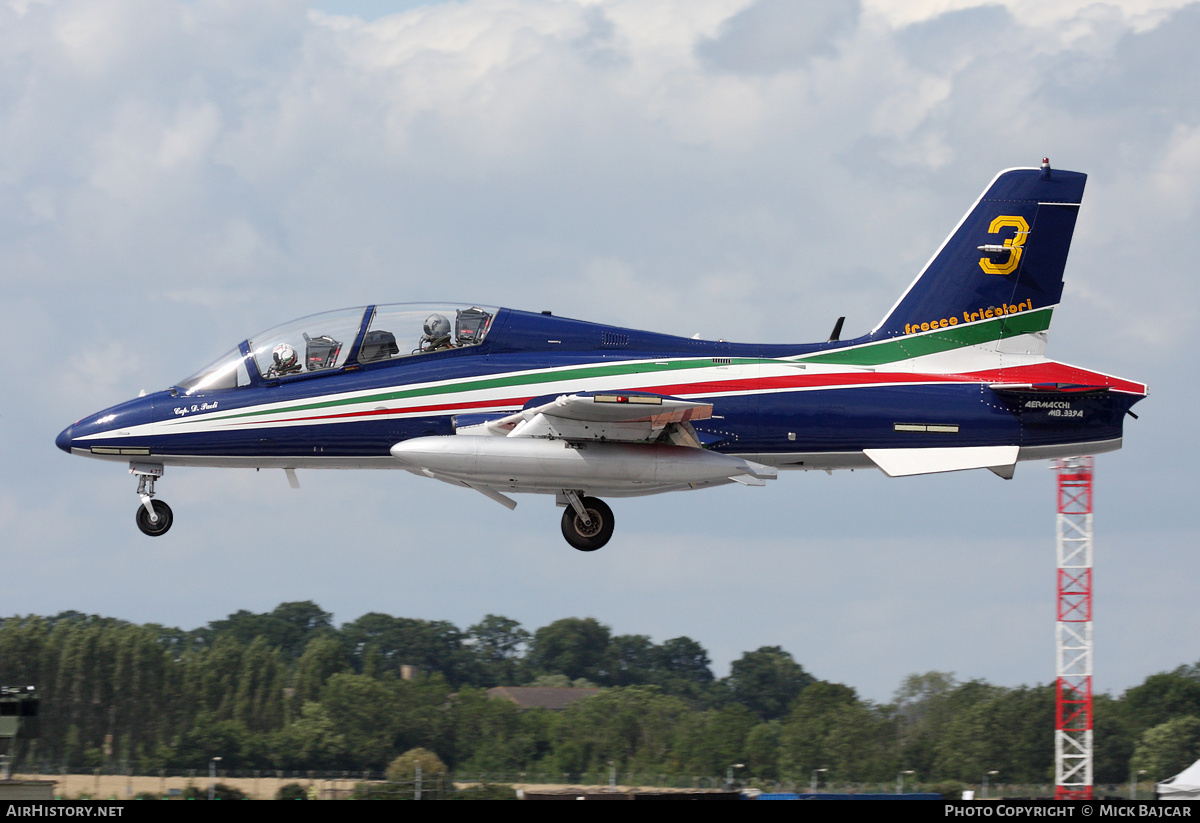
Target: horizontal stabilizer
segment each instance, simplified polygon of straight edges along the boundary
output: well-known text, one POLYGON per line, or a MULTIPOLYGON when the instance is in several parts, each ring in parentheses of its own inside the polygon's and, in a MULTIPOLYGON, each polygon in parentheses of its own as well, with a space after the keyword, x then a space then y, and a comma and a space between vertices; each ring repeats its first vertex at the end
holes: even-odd
POLYGON ((984 468, 996 470, 1012 466, 1017 462, 1019 446, 1008 446, 879 449, 865 449, 864 454, 889 476, 895 477, 984 468))

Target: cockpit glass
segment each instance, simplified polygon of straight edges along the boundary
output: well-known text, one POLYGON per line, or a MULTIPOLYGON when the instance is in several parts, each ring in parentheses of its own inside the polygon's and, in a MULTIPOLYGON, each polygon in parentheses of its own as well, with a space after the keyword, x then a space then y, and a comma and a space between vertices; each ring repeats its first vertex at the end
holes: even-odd
POLYGON ((268 330, 250 339, 249 344, 260 374, 265 380, 337 369, 344 365, 362 323, 364 308, 359 307, 309 316, 268 330))
POLYGON ((236 388, 249 385, 250 379, 244 357, 239 348, 235 348, 199 371, 177 384, 187 394, 236 388))
POLYGON ((358 362, 365 364, 396 358, 479 345, 484 340, 497 311, 495 307, 464 306, 429 304, 392 304, 377 306, 359 351, 358 362))
MULTIPOLYGON (((365 306, 314 315, 271 328, 246 340, 251 354, 243 355, 239 346, 178 384, 188 394, 237 388, 250 385, 252 371, 247 364, 252 357, 262 379, 271 380, 326 371, 331 373, 345 366, 363 323, 365 306)), ((388 304, 375 307, 357 354, 358 364, 369 364, 402 357, 474 346, 484 341, 498 308, 447 304, 388 304)))

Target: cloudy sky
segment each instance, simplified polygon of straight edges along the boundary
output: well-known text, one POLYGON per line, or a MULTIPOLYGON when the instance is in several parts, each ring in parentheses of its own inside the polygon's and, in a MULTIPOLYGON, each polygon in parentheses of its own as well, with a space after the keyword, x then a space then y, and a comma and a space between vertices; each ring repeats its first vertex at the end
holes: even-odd
POLYGON ((1185 419, 1199 399, 1190 361, 1197 344, 1196 226, 1200 163, 1200 4, 1168 1, 1003 0, 468 0, 439 3, 374 0, 5 0, 0 9, 0 318, 9 356, 0 401, 0 614, 50 614, 67 609, 192 628, 240 609, 266 612, 282 601, 315 600, 343 623, 371 610, 468 625, 493 612, 535 628, 565 616, 594 616, 620 633, 694 637, 708 649, 720 676, 743 650, 782 644, 812 673, 886 700, 906 674, 934 669, 1011 686, 1054 678, 1054 477, 1045 464, 1022 464, 1011 482, 986 472, 891 480, 878 473, 789 473, 770 485, 618 501, 616 538, 594 556, 568 549, 549 498, 525 497, 512 513, 478 495, 399 472, 302 472, 295 492, 281 473, 170 469, 158 489, 177 515, 171 533, 153 541, 135 529, 135 482, 120 465, 67 457, 52 445, 57 432, 89 412, 178 381, 252 333, 307 313, 375 302, 466 300, 702 337, 783 342, 823 340, 840 314, 849 338, 874 326, 997 170, 1041 162, 1090 174, 1048 355, 1151 384, 1151 396, 1126 425, 1126 449, 1097 459, 1096 688, 1117 693, 1154 672, 1199 660, 1195 432, 1185 419))

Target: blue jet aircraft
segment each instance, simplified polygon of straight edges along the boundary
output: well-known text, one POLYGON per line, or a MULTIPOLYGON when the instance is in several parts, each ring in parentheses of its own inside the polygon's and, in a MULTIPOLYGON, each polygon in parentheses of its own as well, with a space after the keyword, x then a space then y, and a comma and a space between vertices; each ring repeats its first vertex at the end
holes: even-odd
POLYGON ((858 339, 840 341, 841 319, 826 343, 773 345, 691 339, 483 305, 372 305, 314 315, 255 334, 179 384, 90 415, 64 430, 55 442, 65 452, 128 464, 138 481, 137 524, 146 535, 162 535, 173 525, 172 509, 153 496, 166 466, 281 468, 295 486, 297 469, 397 468, 476 491, 512 509, 511 492, 551 493, 564 510, 560 527, 570 545, 585 552, 602 547, 613 534, 613 513, 600 498, 637 496, 729 484, 762 485, 780 470, 879 468, 891 477, 983 468, 1010 479, 1017 462, 1115 450, 1122 444, 1124 415, 1146 395, 1146 385, 1048 360, 1044 354, 1086 176, 1042 166, 999 173, 878 326, 858 339))

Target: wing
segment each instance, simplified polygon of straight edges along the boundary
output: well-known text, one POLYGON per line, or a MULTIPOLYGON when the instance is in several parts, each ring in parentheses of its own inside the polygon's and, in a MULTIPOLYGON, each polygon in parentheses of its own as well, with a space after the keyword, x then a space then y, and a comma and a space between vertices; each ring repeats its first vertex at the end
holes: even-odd
POLYGON ((642 392, 582 392, 573 394, 531 400, 522 411, 497 419, 455 429, 457 433, 512 437, 553 438, 576 442, 603 441, 635 443, 670 442, 676 445, 701 446, 689 421, 710 418, 713 404, 642 392))
POLYGON ((456 416, 455 435, 411 438, 392 446, 391 454, 421 474, 474 489, 511 508, 516 503, 499 490, 552 493, 564 495, 582 490, 591 495, 634 496, 716 485, 731 482, 759 486, 777 476, 777 468, 702 448, 690 421, 711 417, 712 404, 643 392, 607 392, 586 392, 533 398, 522 411, 489 419, 470 415, 456 416))

